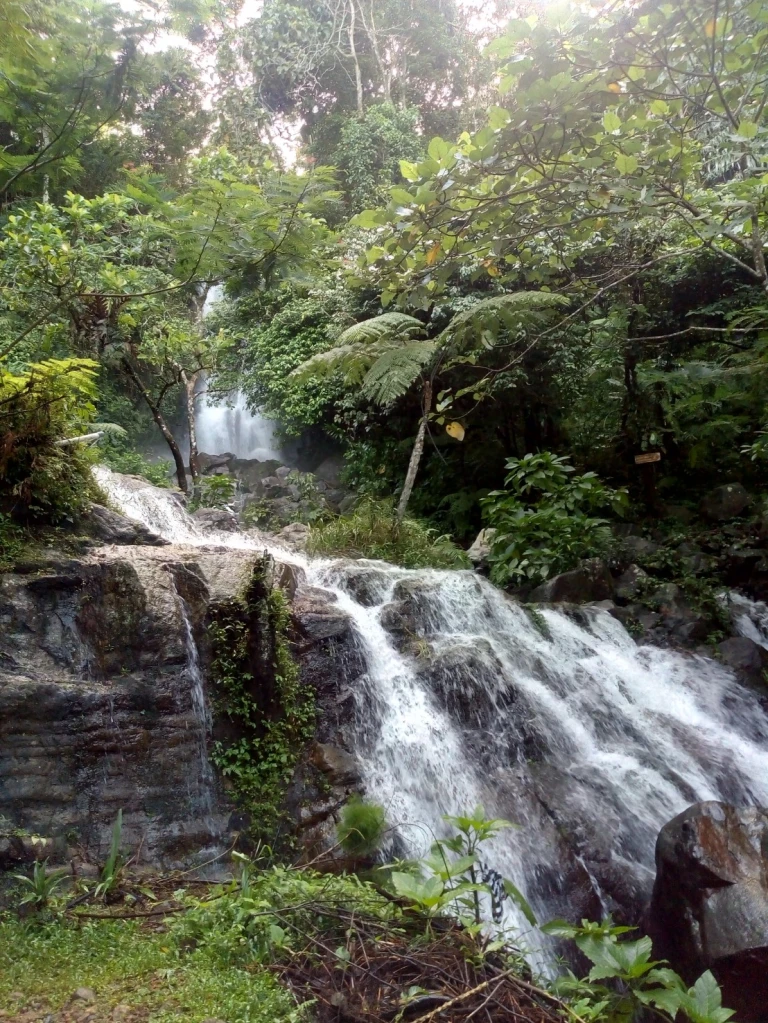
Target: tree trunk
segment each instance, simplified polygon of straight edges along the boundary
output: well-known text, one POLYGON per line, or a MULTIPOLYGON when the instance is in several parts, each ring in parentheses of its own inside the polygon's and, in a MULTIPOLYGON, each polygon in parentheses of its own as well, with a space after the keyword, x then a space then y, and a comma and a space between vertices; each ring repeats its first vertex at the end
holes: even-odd
POLYGON ((156 423, 168 445, 172 454, 176 468, 176 473, 179 486, 183 493, 188 493, 188 488, 185 464, 178 445, 165 420, 159 408, 151 397, 128 358, 123 358, 124 368, 146 402, 156 423))
POLYGON ((423 453, 426 430, 432 401, 432 382, 428 380, 424 383, 423 396, 423 408, 421 420, 412 452, 403 489, 396 513, 398 523, 403 520, 414 485, 420 462, 423 453))
POLYGON ((349 26, 349 32, 350 52, 354 63, 357 101, 357 111, 359 116, 362 117, 364 113, 363 87, 360 67, 357 54, 355 39, 356 15, 356 0, 349 0, 350 19, 349 26))
POLYGON ((190 453, 189 458, 189 468, 193 481, 199 476, 198 462, 198 450, 196 432, 196 388, 198 373, 189 374, 184 370, 180 368, 180 376, 184 386, 189 432, 190 453))

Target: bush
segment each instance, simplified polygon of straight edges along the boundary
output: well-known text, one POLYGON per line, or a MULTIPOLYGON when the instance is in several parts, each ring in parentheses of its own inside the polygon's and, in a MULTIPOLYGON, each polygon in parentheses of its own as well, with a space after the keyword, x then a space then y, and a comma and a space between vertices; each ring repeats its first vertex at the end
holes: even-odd
POLYGON ((338 840, 342 849, 350 855, 357 857, 370 855, 380 847, 386 828, 385 810, 377 804, 367 803, 358 797, 354 797, 343 808, 337 831, 338 840))
POLYGON ((539 582, 574 567, 582 558, 607 554, 611 550, 612 536, 605 519, 593 517, 589 513, 606 505, 621 514, 627 502, 626 492, 613 490, 602 483, 593 472, 571 477, 575 470, 563 457, 545 452, 507 460, 506 490, 493 491, 483 501, 487 526, 495 529, 496 533, 489 558, 492 580, 499 585, 539 582))
POLYGON ((103 457, 104 463, 112 470, 123 474, 140 476, 157 487, 170 487, 170 474, 172 466, 170 461, 164 460, 149 462, 140 452, 128 450, 122 451, 108 448, 104 452, 103 457))
POLYGON ((192 505, 192 510, 200 507, 205 508, 223 508, 231 502, 235 494, 237 483, 233 477, 225 474, 217 474, 201 478, 198 485, 198 491, 192 505))
POLYGON ((471 567, 466 555, 448 536, 441 535, 418 520, 407 518, 400 523, 395 520, 391 502, 385 501, 366 500, 361 502, 352 514, 312 527, 308 543, 308 551, 312 554, 384 560, 406 568, 424 568, 457 569, 471 567))
POLYGON ((25 372, 15 375, 0 367, 0 509, 23 521, 35 520, 52 523, 74 518, 95 494, 95 485, 91 473, 91 460, 87 450, 80 445, 59 447, 56 441, 87 432, 95 411, 96 381, 96 364, 88 359, 50 359, 30 366, 25 372))

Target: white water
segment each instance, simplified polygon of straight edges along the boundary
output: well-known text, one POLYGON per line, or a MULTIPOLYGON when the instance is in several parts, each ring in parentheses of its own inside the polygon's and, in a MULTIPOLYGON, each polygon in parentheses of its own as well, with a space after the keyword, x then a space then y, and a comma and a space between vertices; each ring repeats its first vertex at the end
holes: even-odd
MULTIPOLYGON (((652 880, 655 838, 663 824, 697 799, 719 799, 740 804, 768 804, 768 719, 756 699, 717 661, 637 644, 606 611, 542 609, 538 621, 474 572, 407 571, 378 562, 309 561, 276 549, 277 558, 304 565, 309 584, 325 589, 353 621, 366 669, 352 684, 356 705, 355 751, 361 762, 367 795, 386 806, 390 822, 398 824, 397 854, 412 857, 424 855, 434 835, 448 833, 442 814, 467 812, 480 801, 488 813, 516 821, 521 829, 502 832, 486 853, 487 862, 524 889, 542 920, 567 910, 573 884, 572 863, 582 862, 601 904, 608 904, 593 869, 606 871, 647 894, 652 880), (564 834, 571 850, 564 856, 564 834)), ((172 494, 99 470, 99 481, 122 510, 174 542, 261 549, 266 545, 241 535, 200 533, 172 494)), ((505 925, 526 929, 520 914, 507 902, 505 925)))
MULTIPOLYGON (((211 713, 205 694, 204 681, 200 666, 199 651, 195 640, 188 605, 182 596, 178 593, 179 605, 184 628, 184 635, 187 658, 186 672, 190 683, 190 699, 198 734, 199 775, 196 781, 200 805, 204 816, 209 822, 212 818, 213 806, 214 775, 208 756, 208 742, 212 725, 211 713)), ((213 835, 213 826, 209 823, 209 830, 213 835)))
MULTIPOLYGON (((196 425, 198 450, 213 455, 230 453, 242 459, 283 460, 277 434, 277 426, 275 422, 249 410, 242 390, 235 392, 222 404, 218 399, 209 400, 206 393, 205 380, 197 400, 196 425)), ((223 286, 217 285, 209 289, 203 308, 203 317, 207 316, 223 298, 223 286)))

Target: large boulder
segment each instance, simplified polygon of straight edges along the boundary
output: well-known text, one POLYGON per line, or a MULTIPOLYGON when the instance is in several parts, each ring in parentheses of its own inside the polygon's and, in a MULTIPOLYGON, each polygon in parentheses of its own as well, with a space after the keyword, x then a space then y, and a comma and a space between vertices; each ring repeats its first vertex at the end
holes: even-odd
POLYGON ((89 535, 105 544, 124 545, 132 545, 139 544, 157 546, 163 546, 168 542, 158 535, 152 532, 143 524, 98 504, 93 504, 83 518, 83 525, 89 535))
POLYGON ((723 988, 723 1003, 736 1010, 739 1023, 763 1023, 768 1020, 768 810, 754 807, 740 808, 714 801, 695 804, 665 825, 658 838, 656 850, 657 873, 649 915, 649 929, 654 941, 654 955, 665 958, 690 984, 705 970, 711 970, 723 988))
POLYGON ((467 556, 472 563, 478 567, 482 567, 487 563, 493 544, 497 530, 491 527, 480 530, 471 546, 467 550, 467 556))
POLYGON ((742 514, 749 505, 751 498, 749 494, 741 483, 731 483, 716 488, 708 494, 702 501, 701 510, 704 517, 713 522, 722 522, 736 517, 742 514))
POLYGON ((584 603, 611 599, 613 595, 613 581, 605 563, 599 559, 590 559, 583 562, 579 568, 553 577, 534 589, 530 595, 530 601, 557 603, 561 602, 574 603, 584 603))

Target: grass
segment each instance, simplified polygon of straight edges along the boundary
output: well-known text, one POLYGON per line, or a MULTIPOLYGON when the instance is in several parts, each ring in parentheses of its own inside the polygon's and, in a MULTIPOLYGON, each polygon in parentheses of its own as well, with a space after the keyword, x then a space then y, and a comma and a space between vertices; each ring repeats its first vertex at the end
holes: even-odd
POLYGON ((465 553, 447 536, 442 536, 419 520, 408 518, 399 524, 394 520, 391 502, 368 500, 358 505, 352 514, 314 525, 311 529, 307 548, 310 554, 341 557, 378 559, 408 568, 428 568, 455 569, 471 567, 465 553))
POLYGON ((147 930, 134 921, 70 923, 60 921, 42 924, 0 918, 0 1009, 18 1013, 31 1005, 55 1011, 67 1002, 78 987, 89 987, 96 993, 98 1008, 125 1004, 144 1018, 162 1023, 183 1020, 195 1023, 211 1017, 232 1023, 298 1023, 307 1017, 289 993, 264 968, 230 965, 224 970, 218 957, 204 948, 185 950, 161 930, 147 930))

